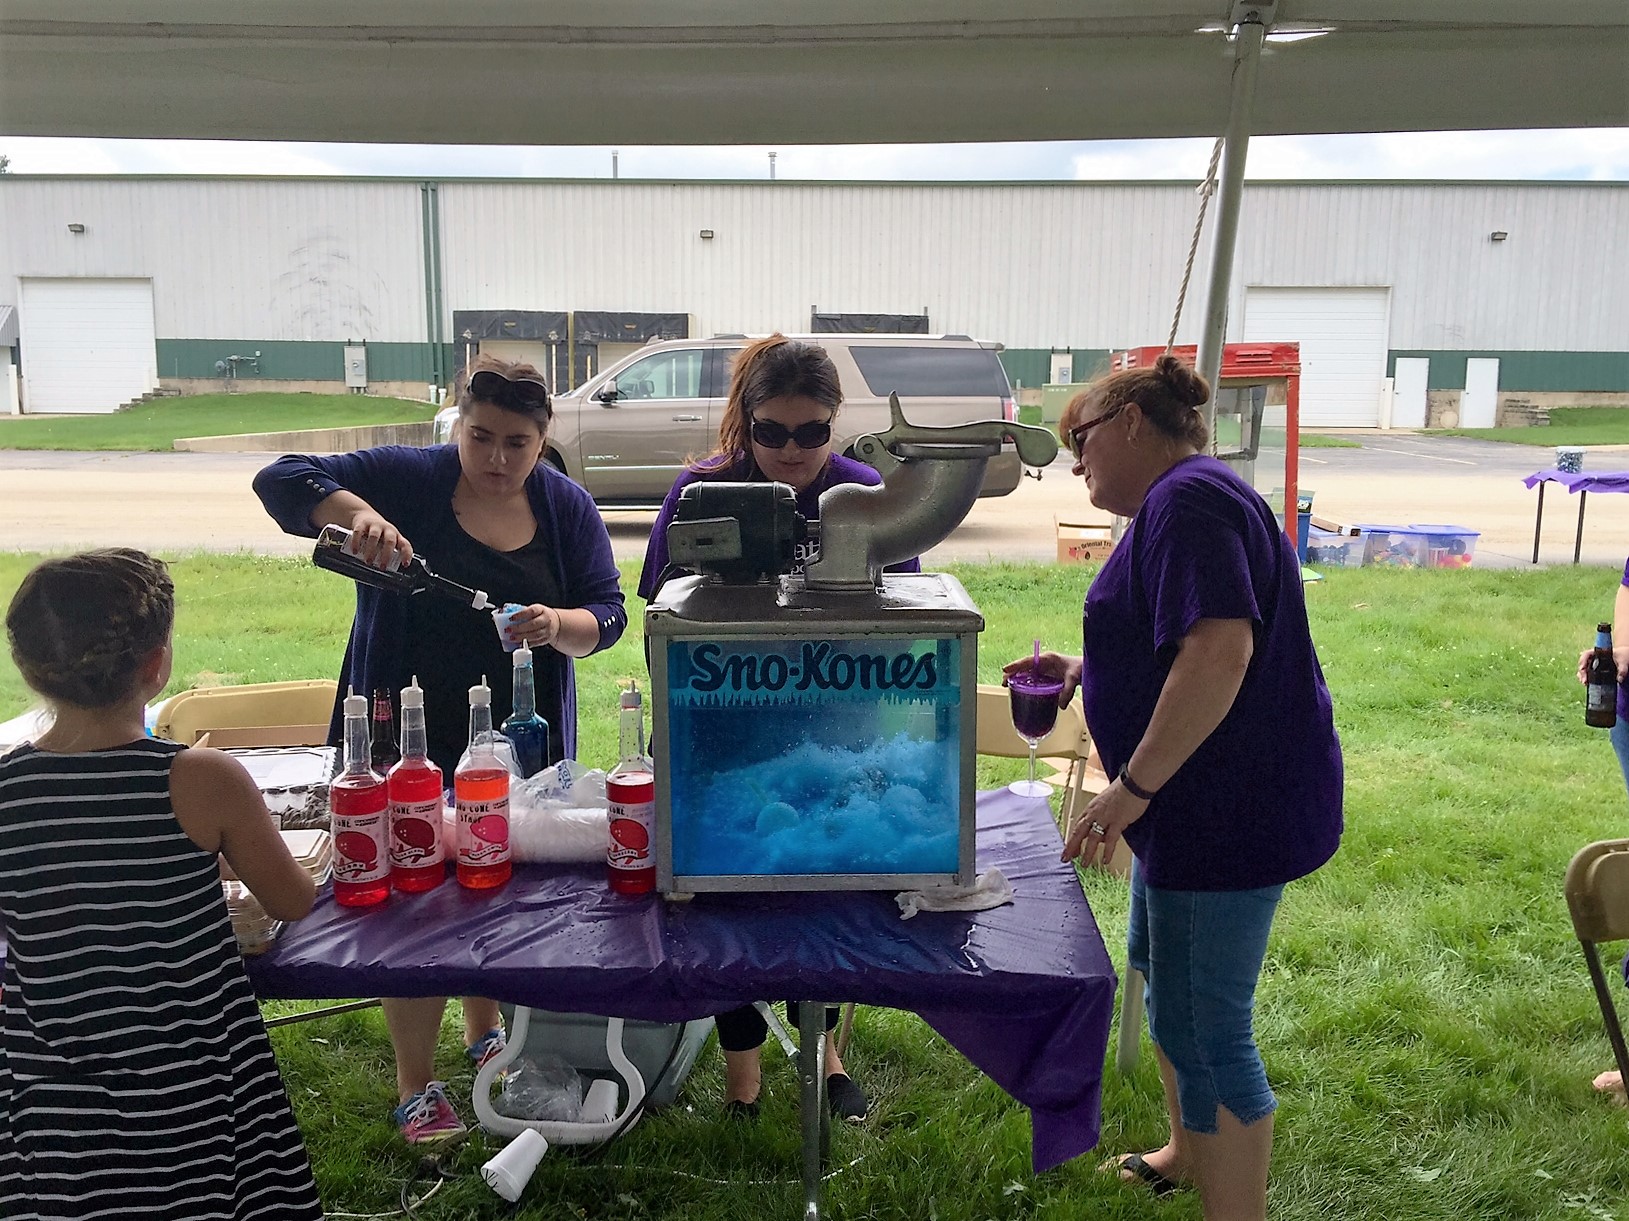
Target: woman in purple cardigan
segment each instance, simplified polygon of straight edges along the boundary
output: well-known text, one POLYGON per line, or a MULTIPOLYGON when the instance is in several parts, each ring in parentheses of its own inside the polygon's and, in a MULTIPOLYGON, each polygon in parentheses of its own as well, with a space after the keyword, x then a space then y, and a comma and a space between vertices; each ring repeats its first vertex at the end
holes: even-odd
MULTIPOLYGON (((798 511, 807 519, 818 519, 820 495, 830 487, 848 483, 873 486, 882 481, 875 468, 831 452, 831 425, 842 400, 839 375, 828 354, 817 345, 776 334, 751 344, 736 357, 716 453, 683 471, 665 499, 650 536, 637 593, 648 601, 667 579, 683 572, 670 562, 665 535, 684 488, 699 481, 782 482, 794 489, 798 511)), ((717 1016, 716 1024, 726 1063, 725 1111, 734 1116, 751 1117, 758 1113, 761 1084, 761 1047, 767 1035, 767 1023, 754 1006, 746 1006, 717 1016)), ((832 1039, 824 1044, 829 1108, 837 1118, 858 1123, 867 1116, 867 1096, 846 1074, 832 1039)), ((818 557, 817 547, 806 543, 796 558, 794 572, 818 557)), ((913 558, 887 568, 895 572, 920 572, 920 560, 913 558)), ((836 1025, 837 1009, 826 1010, 827 1031, 836 1025)), ((788 1015, 796 1021, 794 1007, 788 1003, 788 1015)))
MULTIPOLYGON (((533 649, 538 712, 549 721, 551 757, 572 757, 577 743, 573 660, 612 646, 626 628, 626 615, 607 531, 588 493, 540 459, 552 410, 546 383, 530 365, 478 358, 459 393, 460 427, 456 444, 429 448, 390 446, 331 456, 286 455, 258 473, 253 487, 278 526, 290 534, 314 536, 328 523, 352 529, 361 557, 380 567, 422 551, 438 574, 486 592, 495 603, 521 603, 510 632, 533 649)), ((339 679, 339 694, 385 689, 395 694, 416 677, 424 692, 430 756, 449 779, 467 742, 468 689, 486 677, 496 718, 508 714, 513 666, 487 616, 436 597, 401 597, 358 584, 357 608, 339 679)), ((399 1099, 395 1119, 410 1144, 443 1139, 465 1131, 434 1075, 433 1058, 445 998, 384 1000, 385 1016, 396 1055, 399 1099)), ((504 1046, 496 1002, 465 997, 466 1045, 477 1064, 504 1046)), ((340 708, 336 705, 329 741, 340 741, 340 708)))

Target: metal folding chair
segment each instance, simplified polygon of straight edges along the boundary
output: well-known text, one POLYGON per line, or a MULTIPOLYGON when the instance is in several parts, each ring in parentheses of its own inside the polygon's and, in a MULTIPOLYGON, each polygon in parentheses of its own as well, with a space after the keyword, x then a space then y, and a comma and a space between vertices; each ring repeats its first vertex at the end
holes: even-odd
POLYGON ((207 733, 210 746, 219 747, 300 746, 326 744, 337 687, 335 680, 323 679, 189 689, 166 699, 157 711, 154 732, 158 736, 187 745, 194 745, 207 733))
POLYGON ((1629 1084, 1629 1055, 1618 1014, 1597 950, 1598 943, 1629 939, 1629 838, 1595 842, 1581 849, 1570 862, 1565 877, 1564 890, 1574 929, 1580 943, 1619 1072, 1629 1084))

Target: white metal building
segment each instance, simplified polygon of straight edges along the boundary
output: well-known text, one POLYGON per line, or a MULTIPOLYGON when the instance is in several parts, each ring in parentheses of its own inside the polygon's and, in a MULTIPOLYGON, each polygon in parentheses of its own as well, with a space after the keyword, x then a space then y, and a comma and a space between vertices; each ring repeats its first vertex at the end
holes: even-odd
MULTIPOLYGON (((557 380, 570 380, 646 336, 637 319, 681 317, 692 334, 810 330, 814 313, 864 314, 1004 343, 1009 377, 1025 386, 1092 372, 1108 350, 1165 341, 1198 202, 1189 183, 858 184, 789 182, 474 181, 0 176, 0 315, 13 306, 24 410, 107 411, 157 385, 337 388, 345 383, 344 346, 366 344, 364 376, 373 388, 422 396, 481 344, 553 360, 557 380)), ((1423 425, 1429 396, 1471 424, 1494 422, 1499 401, 1629 401, 1629 183, 1280 183, 1246 186, 1227 338, 1301 342, 1303 422, 1316 426, 1423 425)), ((1179 343, 1197 335, 1197 290, 1192 290, 1179 343)))

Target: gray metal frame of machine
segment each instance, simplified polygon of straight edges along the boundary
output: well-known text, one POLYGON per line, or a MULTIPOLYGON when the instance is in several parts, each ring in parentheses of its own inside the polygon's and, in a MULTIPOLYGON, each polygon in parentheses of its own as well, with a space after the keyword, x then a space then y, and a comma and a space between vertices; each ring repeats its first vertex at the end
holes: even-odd
MULTIPOLYGON (((964 740, 976 742, 977 642, 985 621, 959 581, 946 573, 884 574, 881 600, 806 590, 797 577, 747 586, 709 585, 703 577, 682 577, 667 583, 647 608, 646 629, 650 645, 651 691, 667 691, 667 642, 676 639, 763 641, 768 638, 835 639, 954 637, 961 639, 960 681, 964 740), (933 585, 943 592, 944 611, 923 610, 919 604, 888 610, 887 593, 914 585, 927 597, 933 585), (730 619, 689 620, 681 611, 686 600, 712 593, 729 602, 730 619), (934 615, 944 615, 944 628, 933 627, 934 615), (909 623, 889 622, 890 612, 909 623)), ((702 892, 785 890, 898 890, 950 884, 967 885, 974 881, 974 841, 975 753, 964 748, 959 764, 958 871, 954 873, 674 875, 670 768, 658 766, 655 787, 657 888, 668 897, 702 892)), ((653 697, 653 749, 665 750, 669 739, 667 701, 653 697)))

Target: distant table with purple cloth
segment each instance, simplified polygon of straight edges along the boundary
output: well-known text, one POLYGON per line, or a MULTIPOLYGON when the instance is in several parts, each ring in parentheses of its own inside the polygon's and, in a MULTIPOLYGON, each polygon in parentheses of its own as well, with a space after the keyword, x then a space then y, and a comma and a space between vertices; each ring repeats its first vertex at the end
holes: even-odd
POLYGON ((1532 563, 1538 563, 1540 536, 1546 482, 1556 482, 1565 487, 1569 493, 1576 492, 1579 497, 1573 564, 1579 563, 1586 502, 1588 492, 1629 492, 1629 471, 1589 472, 1570 472, 1557 469, 1544 469, 1524 478, 1523 483, 1530 488, 1537 486, 1538 494, 1532 563))
POLYGON ((1061 839, 1047 804, 998 790, 977 799, 977 869, 1000 868, 1015 888, 1015 903, 983 912, 925 912, 903 922, 890 892, 706 894, 685 903, 610 894, 603 868, 520 865, 506 887, 487 895, 452 883, 368 909, 341 909, 325 889, 310 917, 288 927, 271 951, 245 961, 261 998, 316 999, 379 996, 479 995, 537 1008, 672 1022, 704 1017, 768 997, 853 1002, 913 1011, 1032 1113, 1032 1162, 1038 1173, 1095 1147, 1099 1136, 1101 1079, 1117 979, 1073 867, 1060 863, 1061 839))

